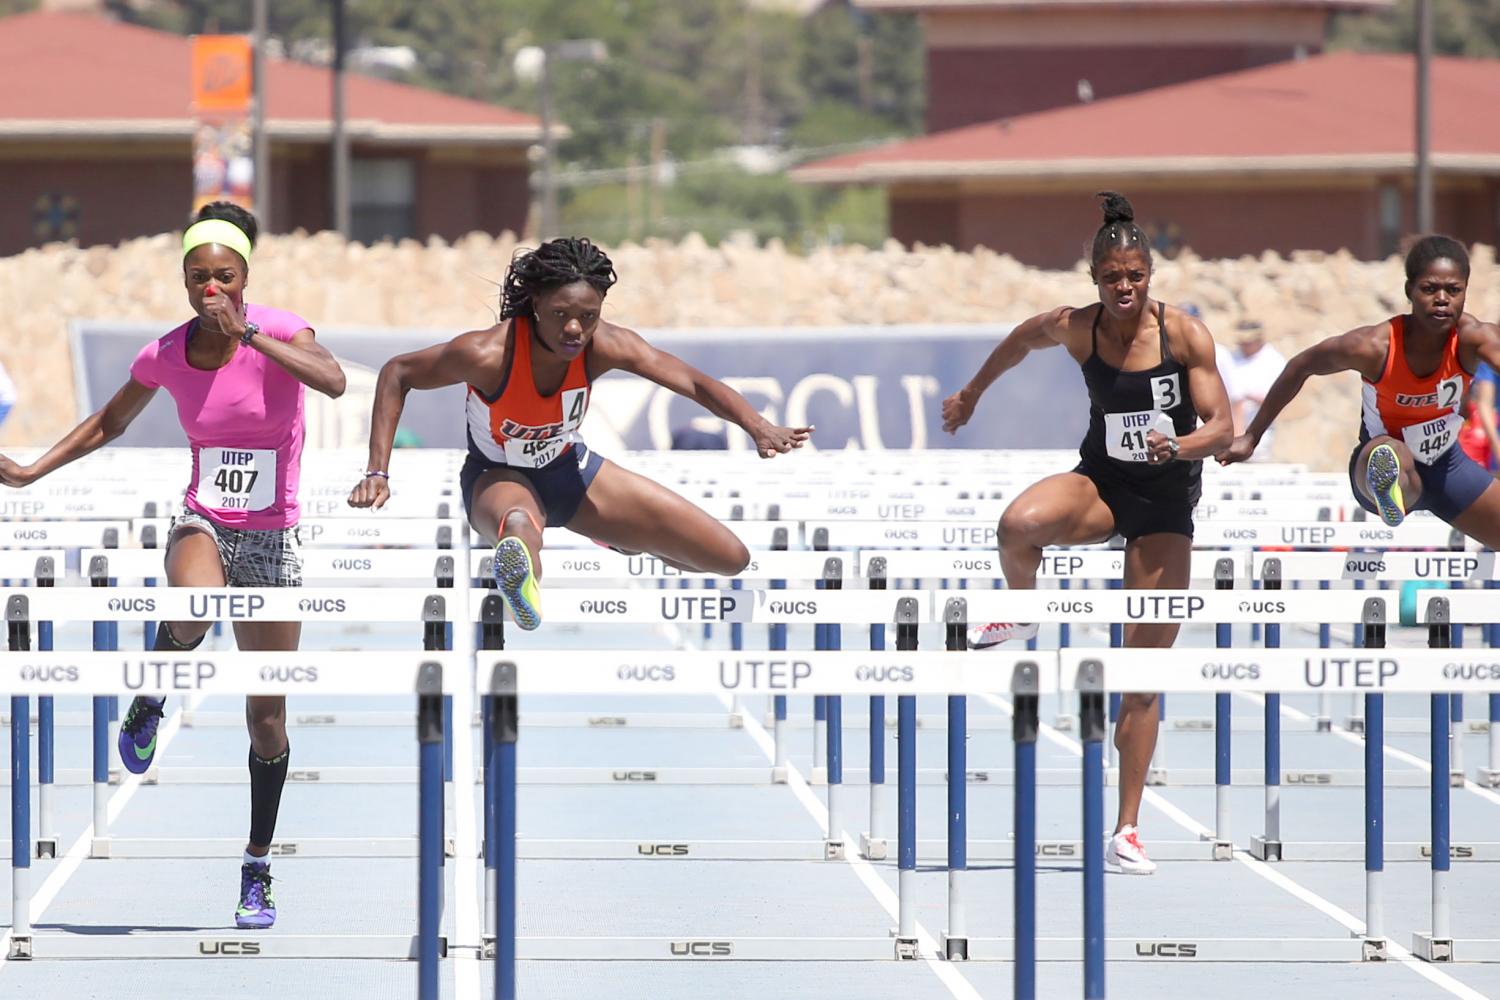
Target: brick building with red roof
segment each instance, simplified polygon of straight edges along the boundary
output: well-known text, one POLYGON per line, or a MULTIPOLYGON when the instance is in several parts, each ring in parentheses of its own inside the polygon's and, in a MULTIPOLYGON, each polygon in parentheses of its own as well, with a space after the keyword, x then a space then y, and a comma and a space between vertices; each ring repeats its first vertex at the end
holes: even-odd
MULTIPOLYGON (((74 237, 82 244, 107 243, 179 227, 185 219, 192 200, 190 41, 183 37, 117 22, 93 14, 38 12, 0 19, 0 255, 14 253, 56 236, 45 223, 46 208, 68 203, 74 237)), ((527 149, 541 138, 538 119, 506 108, 351 73, 345 76, 345 118, 351 146, 353 236, 366 239, 387 235, 454 239, 473 230, 522 232, 529 207, 527 149)), ((325 229, 330 223, 331 71, 282 59, 267 59, 267 130, 271 141, 272 221, 276 231, 325 229)))
POLYGON ((921 18, 924 39, 927 95, 926 131, 934 132, 1004 117, 1128 93, 1322 53, 1330 17, 1337 12, 1389 8, 1394 0, 852 0, 854 6, 868 11, 915 13, 921 18))
MULTIPOLYGON (((1339 53, 1267 66, 1109 99, 968 126, 806 165, 792 174, 802 182, 875 184, 887 189, 892 235, 905 243, 995 248, 1036 266, 1070 267, 1081 257, 1082 242, 1098 225, 1093 192, 1114 188, 1133 198, 1140 220, 1164 247, 1188 246, 1205 258, 1342 247, 1365 259, 1390 254, 1414 225, 1415 60, 1410 56, 1339 53)), ((1432 141, 1437 229, 1467 242, 1497 243, 1500 234, 1500 60, 1438 58, 1433 63, 1432 141)))

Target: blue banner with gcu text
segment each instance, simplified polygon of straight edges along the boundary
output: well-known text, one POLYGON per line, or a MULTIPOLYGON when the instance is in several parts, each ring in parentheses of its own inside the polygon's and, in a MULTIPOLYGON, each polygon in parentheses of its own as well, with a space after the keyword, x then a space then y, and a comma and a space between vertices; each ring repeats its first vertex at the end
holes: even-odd
MULTIPOLYGON (((978 369, 1008 327, 931 326, 641 331, 648 341, 731 385, 771 420, 789 425, 815 424, 814 444, 822 449, 993 448, 1074 448, 1087 426, 1087 402, 1077 365, 1063 349, 1036 352, 989 389, 970 424, 953 437, 941 432, 941 399, 960 388, 978 369)), ((319 340, 345 364, 349 389, 335 402, 308 392, 308 447, 364 447, 376 373, 389 357, 448 339, 458 331, 341 329, 319 330, 319 340)), ((669 448, 673 432, 706 415, 696 404, 643 379, 614 372, 596 382, 583 434, 600 452, 669 448)), ((133 323, 87 322, 73 325, 74 358, 80 416, 99 408, 128 377, 129 365, 142 345, 167 330, 133 323)), ((415 443, 431 447, 464 447, 464 389, 454 388, 411 393, 400 424, 415 443)), ((184 442, 172 402, 161 392, 120 441, 124 445, 169 446, 184 442)), ((730 448, 749 448, 748 439, 735 428, 729 435, 730 448)))

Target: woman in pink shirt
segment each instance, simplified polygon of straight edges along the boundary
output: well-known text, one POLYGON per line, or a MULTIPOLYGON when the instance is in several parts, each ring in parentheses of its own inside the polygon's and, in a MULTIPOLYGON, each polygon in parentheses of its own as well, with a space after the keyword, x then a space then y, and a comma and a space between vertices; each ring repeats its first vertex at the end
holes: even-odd
MULTIPOLYGON (((345 374, 305 321, 289 312, 245 302, 250 257, 258 230, 253 215, 229 202, 206 204, 183 237, 183 275, 193 318, 142 349, 130 368, 130 378, 101 410, 91 415, 30 467, 0 456, 0 483, 24 486, 118 438, 162 387, 172 396, 193 454, 193 466, 182 513, 172 522, 165 553, 166 575, 171 586, 208 587, 298 586, 302 583, 297 541, 299 467, 304 435, 304 386, 337 398, 345 388, 345 374)), ((267 856, 289 760, 284 697, 247 697, 247 724, 250 736, 251 820, 235 922, 241 928, 266 928, 276 920, 267 856)), ((135 697, 122 723, 117 745, 126 769, 142 774, 152 764, 165 698, 135 697)), ((236 641, 241 650, 293 650, 299 647, 300 622, 235 622, 236 641)), ((161 622, 153 648, 184 652, 198 647, 212 622, 161 622)))

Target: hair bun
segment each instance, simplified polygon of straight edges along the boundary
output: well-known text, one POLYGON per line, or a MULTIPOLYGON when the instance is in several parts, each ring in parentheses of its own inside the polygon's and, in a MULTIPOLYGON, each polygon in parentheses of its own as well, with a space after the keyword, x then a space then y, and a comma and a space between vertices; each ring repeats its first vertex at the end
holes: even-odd
POLYGON ((1105 226, 1120 222, 1133 222, 1135 218, 1134 210, 1129 201, 1122 195, 1116 192, 1106 191, 1095 195, 1103 200, 1102 208, 1105 226))

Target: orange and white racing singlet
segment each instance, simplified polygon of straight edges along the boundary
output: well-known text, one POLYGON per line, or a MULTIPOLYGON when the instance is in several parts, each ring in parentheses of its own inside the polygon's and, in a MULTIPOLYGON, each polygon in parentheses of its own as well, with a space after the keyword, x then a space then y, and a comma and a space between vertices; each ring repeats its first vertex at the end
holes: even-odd
POLYGON ((533 335, 529 318, 516 316, 509 374, 495 398, 490 399, 472 385, 467 386, 467 434, 471 453, 491 463, 534 469, 545 467, 582 440, 578 430, 586 414, 589 397, 586 350, 572 360, 559 389, 551 395, 542 395, 536 388, 532 368, 533 335))
POLYGON ((1391 334, 1386 361, 1380 378, 1374 382, 1364 379, 1362 440, 1387 435, 1403 439, 1419 462, 1431 465, 1456 445, 1464 420, 1460 409, 1472 377, 1461 365, 1458 354, 1459 337, 1455 333, 1450 335, 1437 369, 1429 375, 1419 377, 1410 370, 1404 350, 1405 316, 1391 319, 1391 334))

